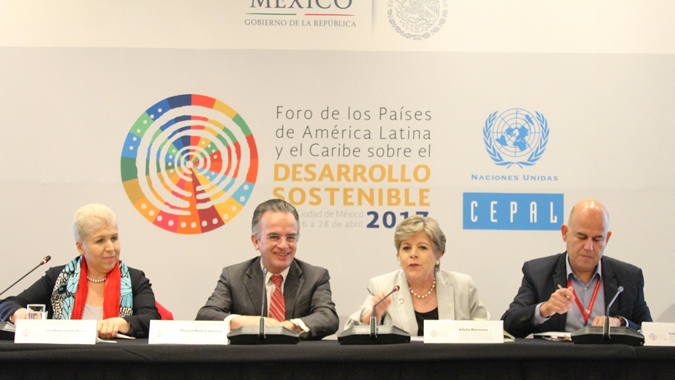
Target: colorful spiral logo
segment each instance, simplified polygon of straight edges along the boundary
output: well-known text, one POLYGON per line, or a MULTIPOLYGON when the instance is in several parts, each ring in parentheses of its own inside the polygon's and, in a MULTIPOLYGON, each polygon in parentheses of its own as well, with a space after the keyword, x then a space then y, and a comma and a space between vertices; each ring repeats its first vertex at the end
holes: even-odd
POLYGON ((155 225, 168 231, 180 234, 199 234, 219 228, 234 218, 243 208, 248 201, 256 181, 258 169, 258 155, 255 141, 247 124, 239 114, 223 102, 207 96, 192 94, 174 96, 161 101, 149 108, 137 119, 125 140, 121 158, 121 175, 124 188, 131 202, 141 215, 155 225))

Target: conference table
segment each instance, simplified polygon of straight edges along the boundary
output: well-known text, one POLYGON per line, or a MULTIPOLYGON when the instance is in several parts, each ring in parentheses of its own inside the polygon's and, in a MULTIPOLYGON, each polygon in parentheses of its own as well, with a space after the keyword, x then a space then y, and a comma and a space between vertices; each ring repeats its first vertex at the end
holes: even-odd
POLYGON ((95 345, 66 345, 16 344, 11 341, 0 341, 0 379, 265 379, 416 379, 612 379, 675 379, 675 347, 635 347, 623 345, 577 345, 567 342, 553 342, 537 339, 518 339, 504 344, 426 344, 419 342, 404 344, 359 346, 341 345, 335 340, 303 341, 296 345, 237 346, 233 345, 149 345, 146 340, 119 340, 115 343, 99 343, 95 345))

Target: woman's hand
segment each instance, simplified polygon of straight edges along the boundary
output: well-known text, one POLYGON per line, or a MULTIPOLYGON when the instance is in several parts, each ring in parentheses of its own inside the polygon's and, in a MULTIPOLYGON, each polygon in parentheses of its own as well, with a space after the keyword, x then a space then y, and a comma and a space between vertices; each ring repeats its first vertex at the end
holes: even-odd
MULTIPOLYGON (((378 318, 384 315, 392 301, 392 297, 388 297, 377 306, 375 310, 375 317, 378 318)), ((373 297, 373 305, 377 304, 381 300, 386 296, 388 296, 386 292, 382 291, 373 297)), ((361 322, 365 324, 369 324, 369 321, 372 314, 372 307, 371 310, 366 311, 362 317, 361 322)))
POLYGON ((17 310, 16 310, 13 315, 9 317, 10 322, 14 323, 19 319, 26 319, 27 317, 27 310, 26 308, 22 308, 17 310))
POLYGON ((116 318, 111 318, 100 321, 97 324, 97 328, 98 334, 101 339, 111 339, 115 338, 118 332, 124 334, 126 334, 130 329, 130 325, 124 318, 118 317, 114 317, 116 318))

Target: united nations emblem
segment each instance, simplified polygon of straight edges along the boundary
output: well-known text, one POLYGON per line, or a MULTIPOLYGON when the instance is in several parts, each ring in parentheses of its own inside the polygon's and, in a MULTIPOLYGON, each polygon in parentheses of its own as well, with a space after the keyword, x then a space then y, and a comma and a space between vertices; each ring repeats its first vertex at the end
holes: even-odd
POLYGON ((487 152, 496 165, 510 167, 514 165, 521 167, 532 166, 540 159, 544 152, 549 138, 549 128, 546 118, 537 111, 534 115, 525 109, 514 108, 497 115, 497 110, 486 119, 483 134, 484 141, 487 152))
POLYGON ((396 31, 404 37, 409 39, 416 40, 427 39, 439 32, 442 26, 446 23, 448 15, 448 7, 447 0, 388 0, 389 9, 387 13, 390 22, 396 31))

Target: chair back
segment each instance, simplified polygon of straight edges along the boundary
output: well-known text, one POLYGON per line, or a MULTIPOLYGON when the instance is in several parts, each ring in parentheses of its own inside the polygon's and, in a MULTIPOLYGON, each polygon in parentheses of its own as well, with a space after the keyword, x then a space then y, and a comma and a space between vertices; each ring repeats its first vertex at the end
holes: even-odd
POLYGON ((160 319, 163 320, 174 320, 173 314, 168 310, 162 306, 159 302, 156 302, 156 307, 160 315, 160 319))

